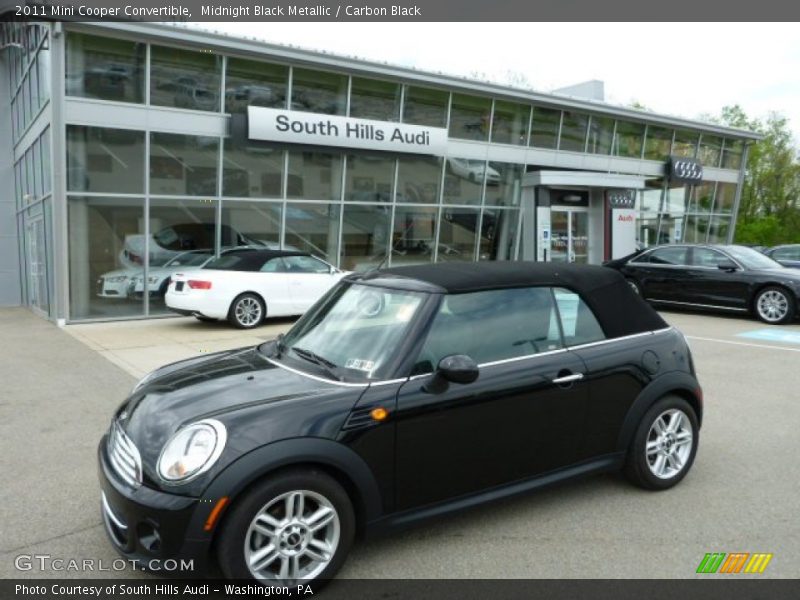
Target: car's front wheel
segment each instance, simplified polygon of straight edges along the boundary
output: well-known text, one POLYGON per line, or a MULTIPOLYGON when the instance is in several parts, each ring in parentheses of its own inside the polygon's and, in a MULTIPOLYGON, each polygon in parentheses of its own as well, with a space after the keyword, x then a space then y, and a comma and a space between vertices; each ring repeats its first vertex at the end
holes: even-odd
POLYGON ((782 288, 773 286, 764 289, 759 292, 755 299, 754 305, 756 314, 760 320, 772 324, 783 324, 793 320, 796 312, 796 304, 792 295, 782 288))
POLYGON ((243 329, 251 329, 259 325, 264 319, 266 315, 266 308, 263 301, 258 295, 251 293, 244 293, 234 299, 229 310, 228 320, 233 326, 243 329))
POLYGON ((699 439, 699 427, 695 411, 687 401, 678 396, 669 395, 659 400, 650 408, 641 421, 632 441, 626 460, 625 473, 632 482, 646 489, 661 490, 672 487, 681 481, 690 469, 695 458, 699 439))
POLYGON ((287 471, 262 481, 236 503, 224 521, 218 547, 218 560, 225 577, 236 579, 252 579, 272 581, 323 580, 332 578, 344 562, 354 539, 355 519, 352 504, 346 492, 338 482, 326 473, 312 469, 287 471))

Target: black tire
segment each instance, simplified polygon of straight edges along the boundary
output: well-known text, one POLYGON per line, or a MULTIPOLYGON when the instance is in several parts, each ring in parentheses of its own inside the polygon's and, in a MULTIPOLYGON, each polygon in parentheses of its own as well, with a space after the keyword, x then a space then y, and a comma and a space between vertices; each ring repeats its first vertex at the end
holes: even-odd
MULTIPOLYGON (((312 468, 303 468, 284 471, 268 477, 258 483, 241 498, 237 500, 222 522, 217 549, 217 559, 224 576, 233 579, 255 579, 245 560, 245 547, 248 542, 248 531, 253 520, 270 502, 284 494, 295 491, 311 492, 327 499, 334 509, 338 518, 338 543, 327 566, 312 579, 323 581, 330 579, 337 573, 345 561, 355 538, 355 516, 351 500, 341 485, 332 477, 323 471, 312 468)), ((306 505, 307 515, 315 508, 306 505)), ((283 561, 280 554, 276 560, 283 561)))
POLYGON ((656 402, 647 412, 642 419, 635 433, 629 448, 624 469, 625 474, 631 482, 645 489, 652 490, 664 490, 675 486, 684 478, 691 468, 695 458, 699 441, 699 428, 696 413, 688 402, 679 396, 667 395, 656 402), (680 469, 673 474, 666 473, 661 477, 657 476, 651 468, 646 449, 655 421, 666 412, 674 410, 681 411, 691 426, 691 448, 680 469))
POLYGON ((769 286, 759 290, 753 301, 753 312, 758 319, 769 324, 778 325, 788 323, 793 321, 797 313, 797 304, 793 294, 785 288, 778 286, 769 286), (769 296, 776 297, 782 297, 786 304, 786 312, 781 318, 768 318, 769 312, 761 309, 760 305, 762 300, 769 296))
POLYGON ((212 323, 217 321, 217 319, 198 315, 194 315, 196 319, 202 322, 207 323, 212 323))
POLYGON ((231 304, 228 315, 228 321, 235 327, 242 329, 251 329, 260 325, 266 317, 266 307, 264 301, 256 294, 247 292, 242 294, 235 298, 231 304), (258 315, 250 319, 246 318, 240 310, 244 311, 245 306, 249 307, 256 311, 257 304, 258 315))
POLYGON ((639 296, 643 298, 641 287, 634 279, 626 278, 626 281, 634 292, 639 296))

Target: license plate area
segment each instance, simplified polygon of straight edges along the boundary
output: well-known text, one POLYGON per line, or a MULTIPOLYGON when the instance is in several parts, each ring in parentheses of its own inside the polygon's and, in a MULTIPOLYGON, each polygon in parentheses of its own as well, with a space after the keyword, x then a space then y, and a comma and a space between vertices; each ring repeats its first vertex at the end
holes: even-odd
POLYGON ((175 289, 178 293, 179 292, 183 291, 184 287, 184 282, 182 281, 178 281, 175 285, 175 289))

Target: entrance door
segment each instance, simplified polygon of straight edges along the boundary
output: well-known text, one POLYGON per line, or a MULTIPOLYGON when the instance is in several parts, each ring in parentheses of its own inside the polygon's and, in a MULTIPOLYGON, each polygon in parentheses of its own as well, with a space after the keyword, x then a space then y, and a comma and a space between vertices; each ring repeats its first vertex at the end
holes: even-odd
POLYGON ((568 209, 552 209, 551 214, 551 260, 557 262, 566 262, 584 264, 588 263, 588 213, 584 210, 568 209))
POLYGON ((26 232, 28 271, 28 305, 46 315, 49 311, 49 299, 47 283, 47 268, 45 238, 44 218, 40 216, 28 221, 26 232))

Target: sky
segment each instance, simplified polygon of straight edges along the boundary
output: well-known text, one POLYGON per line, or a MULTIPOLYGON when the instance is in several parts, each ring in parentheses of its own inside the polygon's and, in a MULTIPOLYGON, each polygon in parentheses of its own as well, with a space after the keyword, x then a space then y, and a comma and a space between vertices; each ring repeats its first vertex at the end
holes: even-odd
POLYGON ((224 23, 192 24, 224 33, 386 62, 396 65, 463 76, 479 73, 498 83, 508 83, 508 72, 523 76, 535 90, 542 92, 596 78, 605 82, 606 102, 627 105, 636 100, 656 112, 690 118, 719 113, 724 105, 740 104, 750 116, 763 117, 773 110, 789 118, 796 141, 800 141, 800 25, 793 23, 427 23, 224 23))

